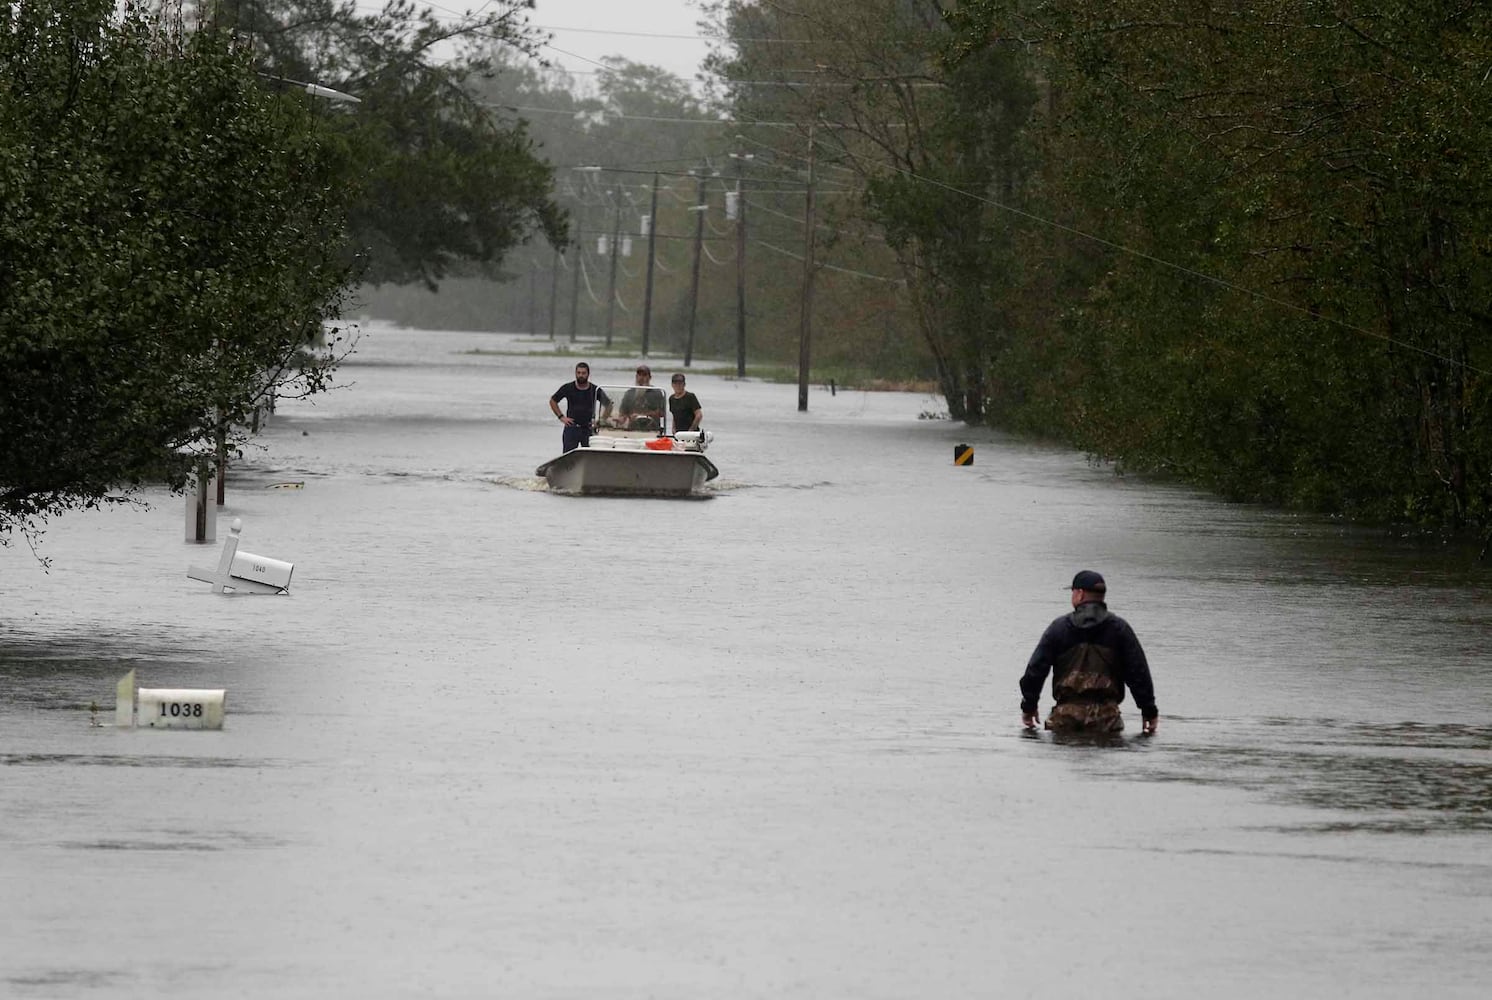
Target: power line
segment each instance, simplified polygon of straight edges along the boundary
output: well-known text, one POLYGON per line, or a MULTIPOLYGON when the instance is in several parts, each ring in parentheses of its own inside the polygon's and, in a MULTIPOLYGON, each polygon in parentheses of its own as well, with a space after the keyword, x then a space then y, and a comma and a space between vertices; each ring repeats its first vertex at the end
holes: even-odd
MULTIPOLYGON (((1060 222, 1011 206, 980 193, 967 191, 891 163, 880 163, 881 167, 920 183, 939 188, 1033 223, 1051 228, 1196 279, 1308 317, 1356 334, 1374 339, 1484 375, 1492 373, 1423 347, 1325 315, 1284 299, 1258 291, 1060 222)), ((683 124, 750 124, 762 127, 797 128, 799 123, 735 119, 696 119, 622 115, 611 115, 615 118, 683 124)), ((707 41, 703 36, 674 36, 668 34, 595 29, 548 28, 537 25, 527 25, 537 30, 558 30, 629 37, 697 39, 707 41)), ((606 64, 545 43, 545 48, 608 70, 606 64)), ((575 113, 548 109, 492 105, 532 113, 575 113)), ((793 86, 789 81, 740 81, 748 85, 793 86)), ((431 3, 432 8, 446 11, 454 19, 463 21, 465 16, 431 3)), ((800 40, 752 39, 751 42, 795 42, 800 40)), ((772 150, 786 156, 798 156, 786 151, 772 150)), ((777 252, 791 253, 763 243, 777 252)), ((747 139, 770 150, 767 144, 747 139)), ((853 174, 853 168, 836 167, 853 174)), ((817 86, 830 86, 821 82, 817 86)))
MULTIPOLYGON (((659 39, 711 42, 716 41, 714 37, 697 33, 683 34, 578 27, 536 24, 528 24, 530 28, 545 31, 659 39)), ((753 44, 813 44, 813 39, 749 38, 732 40, 753 44)), ((438 20, 459 22, 466 19, 466 15, 438 4, 426 3, 429 8, 445 13, 432 15, 438 20)), ((367 4, 356 4, 361 8, 369 10, 382 10, 381 5, 367 4)))
POLYGON ((500 108, 517 112, 566 115, 572 117, 587 115, 595 115, 607 119, 660 122, 667 123, 701 125, 728 126, 736 123, 726 119, 714 118, 695 118, 637 115, 619 113, 602 108, 582 108, 568 109, 513 105, 496 102, 477 102, 482 106, 500 108))
MULTIPOLYGON (((888 277, 834 265, 823 261, 817 261, 816 266, 824 269, 862 278, 900 285, 906 285, 906 279, 888 277)), ((781 247, 764 240, 753 238, 752 242, 784 256, 800 262, 804 260, 804 255, 781 247)))
POLYGON ((714 264, 718 266, 726 266, 734 263, 736 258, 733 255, 725 260, 716 259, 710 251, 707 243, 702 245, 703 254, 714 264))

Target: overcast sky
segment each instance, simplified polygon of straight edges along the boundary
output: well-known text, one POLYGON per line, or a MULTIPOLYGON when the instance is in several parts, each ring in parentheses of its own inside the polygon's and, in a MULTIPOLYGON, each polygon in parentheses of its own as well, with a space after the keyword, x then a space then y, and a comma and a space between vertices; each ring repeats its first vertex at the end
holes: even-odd
POLYGON ((691 82, 708 49, 696 26, 700 13, 690 0, 537 0, 531 19, 534 24, 548 29, 554 36, 544 55, 572 71, 595 70, 602 56, 617 55, 634 62, 659 66, 691 82))
MULTIPOLYGON (((544 57, 565 70, 582 74, 578 80, 589 80, 603 57, 615 55, 633 62, 661 67, 690 83, 709 49, 695 25, 700 15, 694 0, 538 0, 528 20, 553 36, 548 46, 542 50, 544 57)), ((453 19, 466 11, 480 11, 487 5, 481 0, 424 0, 440 19, 453 19)), ((359 0, 359 6, 377 10, 381 0, 359 0)))

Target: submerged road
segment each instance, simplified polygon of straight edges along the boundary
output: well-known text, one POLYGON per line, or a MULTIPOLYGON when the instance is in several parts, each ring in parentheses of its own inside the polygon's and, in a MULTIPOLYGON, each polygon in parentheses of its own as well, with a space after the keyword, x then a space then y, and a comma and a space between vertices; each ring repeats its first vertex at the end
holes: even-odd
MULTIPOLYGON (((495 336, 372 327, 334 394, 284 406, 229 477, 224 521, 242 517, 244 548, 296 565, 288 596, 221 597, 185 575, 189 563, 214 564, 216 548, 183 543, 182 500, 162 495, 151 509, 67 516, 47 530, 45 574, 24 546, 0 550, 0 991, 13 997, 94 997, 963 998, 1122 990, 1163 998, 1480 996, 1492 974, 1492 753, 1489 574, 1465 554, 1323 520, 1221 503, 1184 489, 1113 476, 1074 455, 935 420, 930 396, 814 392, 807 415, 796 413, 796 388, 692 375, 721 475, 702 500, 576 498, 549 494, 532 470, 559 451, 560 433, 545 403, 576 358, 528 355, 544 344, 495 336), (1017 679, 1043 626, 1066 609, 1071 574, 1090 566, 1108 577, 1111 607, 1133 623, 1152 661, 1163 725, 1147 742, 1128 703, 1129 736, 1117 749, 1065 744, 1020 732, 1017 679), (134 667, 143 686, 226 688, 228 721, 220 733, 91 728, 88 702, 106 706, 119 676, 134 667), (973 466, 953 465, 956 443, 975 445, 973 466)), ((590 358, 598 380, 625 378, 633 359, 590 358)))

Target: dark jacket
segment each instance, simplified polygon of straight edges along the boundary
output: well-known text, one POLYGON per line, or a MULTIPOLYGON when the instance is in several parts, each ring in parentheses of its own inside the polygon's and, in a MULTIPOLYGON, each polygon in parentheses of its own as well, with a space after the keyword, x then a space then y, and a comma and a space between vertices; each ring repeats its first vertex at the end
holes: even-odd
POLYGON ((1034 715, 1049 671, 1053 673, 1053 695, 1057 703, 1078 702, 1122 703, 1126 686, 1145 719, 1158 717, 1147 658, 1133 630, 1125 620, 1109 612, 1104 602, 1085 602, 1068 614, 1058 618, 1047 627, 1031 657, 1020 683, 1023 713, 1034 715))

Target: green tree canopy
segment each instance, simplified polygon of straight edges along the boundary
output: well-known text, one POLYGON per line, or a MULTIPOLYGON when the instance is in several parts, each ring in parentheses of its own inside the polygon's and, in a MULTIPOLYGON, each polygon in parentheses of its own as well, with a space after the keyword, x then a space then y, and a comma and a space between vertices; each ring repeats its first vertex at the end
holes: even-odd
POLYGON ((1027 259, 1045 257, 1067 282, 1033 326, 1045 339, 1020 381, 1032 397, 1069 403, 1043 415, 1089 449, 1137 467, 1171 470, 1232 496, 1451 525, 1492 523, 1492 437, 1488 436, 1492 272, 1488 268, 1492 187, 1475 167, 1492 153, 1485 75, 1492 58, 1492 10, 1451 0, 1257 4, 976 0, 963 6, 962 41, 973 51, 1013 38, 1032 50, 1050 91, 1049 112, 1028 137, 1039 158, 1040 215, 1092 237, 1081 247, 1049 226, 1028 229, 1019 245, 1027 259))
POLYGON ((0 7, 0 517, 0 541, 15 531, 32 532, 50 515, 120 499, 145 481, 178 484, 216 433, 277 393, 314 393, 326 387, 331 369, 303 349, 337 311, 352 278, 344 237, 347 205, 359 193, 351 152, 306 95, 276 95, 256 73, 252 53, 221 30, 189 31, 129 4, 117 12, 114 0, 30 0, 0 7))
POLYGON ((421 282, 433 289, 452 270, 497 269, 506 255, 539 232, 557 246, 566 242, 564 215, 550 196, 551 172, 538 155, 522 117, 481 101, 476 94, 482 82, 503 68, 493 55, 507 49, 533 53, 538 37, 525 21, 533 0, 504 0, 482 4, 478 11, 442 21, 431 8, 404 0, 389 0, 373 14, 354 0, 200 0, 203 22, 245 38, 258 56, 258 69, 269 76, 330 87, 360 99, 355 114, 339 116, 333 122, 358 149, 365 175, 365 196, 349 206, 349 245, 368 254, 363 279, 371 284, 421 282))

